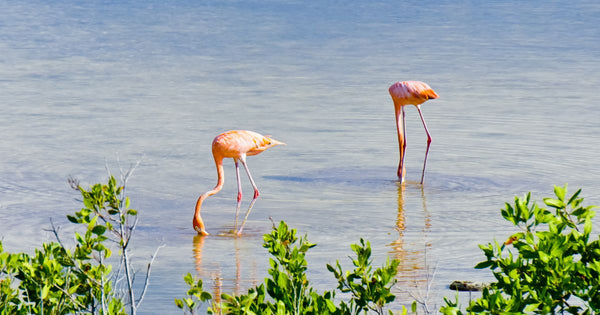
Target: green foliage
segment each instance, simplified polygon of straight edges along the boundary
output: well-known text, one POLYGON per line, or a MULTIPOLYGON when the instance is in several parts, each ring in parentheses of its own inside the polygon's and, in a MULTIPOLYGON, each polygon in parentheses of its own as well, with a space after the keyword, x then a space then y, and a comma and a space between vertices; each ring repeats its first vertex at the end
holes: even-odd
POLYGON ((332 293, 327 292, 321 296, 311 288, 305 273, 307 269, 306 252, 316 245, 307 241, 306 236, 298 238, 295 229, 291 229, 282 221, 270 234, 264 234, 264 246, 274 258, 270 258, 270 268, 267 273, 272 277, 265 279, 265 283, 255 288, 249 289, 248 294, 237 296, 226 294, 222 295, 224 302, 220 309, 224 314, 330 314, 336 309, 327 304, 327 300, 332 297, 332 293))
POLYGON ((196 310, 198 309, 203 302, 213 299, 210 293, 203 290, 203 283, 201 279, 195 281, 190 273, 189 273, 184 277, 184 281, 191 287, 187 292, 187 297, 180 299, 175 299, 175 303, 178 308, 184 310, 184 313, 191 314, 196 314, 196 310))
MULTIPOLYGON (((356 254, 358 258, 351 260, 356 268, 351 272, 344 272, 338 261, 335 268, 328 264, 327 268, 338 278, 338 289, 344 293, 349 293, 351 297, 349 302, 335 303, 335 291, 326 291, 321 295, 312 288, 306 276, 307 264, 305 257, 308 250, 317 245, 309 242, 306 237, 296 237, 296 229, 289 229, 283 220, 270 234, 264 234, 264 246, 273 257, 270 261, 269 278, 266 278, 264 283, 249 289, 247 294, 237 296, 222 294, 224 302, 219 305, 214 304, 208 309, 208 313, 229 314, 357 314, 371 310, 383 315, 383 307, 394 299, 394 295, 390 291, 391 287, 396 283, 395 276, 397 271, 398 261, 387 262, 382 268, 372 269, 371 251, 370 244, 361 239, 359 244, 352 245, 352 249, 356 254)), ((190 306, 199 307, 191 301, 185 305, 185 299, 180 300, 176 299, 175 304, 191 314, 194 310, 190 306)), ((194 284, 188 273, 185 279, 192 289, 202 287, 194 284)), ((201 301, 207 301, 199 298, 204 292, 195 291, 194 295, 201 301)))
POLYGON ((341 292, 353 294, 349 304, 342 302, 340 306, 344 312, 342 313, 357 314, 371 310, 383 315, 383 306, 393 301, 395 297, 391 292, 391 288, 396 282, 395 277, 400 260, 395 260, 391 261, 387 260, 384 266, 373 271, 371 266, 372 262, 370 259, 371 253, 370 243, 364 241, 361 237, 360 244, 351 245, 352 250, 356 253, 357 258, 352 260, 353 265, 356 267, 352 272, 348 271, 344 273, 338 261, 335 268, 331 265, 327 265, 328 270, 333 272, 338 281, 338 288, 341 292))
POLYGON ((71 250, 64 247, 55 228, 53 230, 58 242, 44 243, 41 249, 36 249, 34 255, 23 253, 10 254, 3 251, 0 242, 0 308, 3 314, 60 314, 82 312, 97 314, 124 314, 124 304, 114 293, 110 279, 111 267, 104 262, 113 253, 104 244, 106 230, 111 231, 111 223, 104 219, 106 206, 118 208, 117 199, 122 188, 116 186, 116 182, 112 176, 107 185, 94 185, 88 192, 79 186, 85 207, 76 213, 76 217, 69 216, 69 221, 86 226, 85 233, 75 233, 76 247, 71 250))
MULTIPOLYGON (((531 193, 522 198, 516 197, 512 205, 507 203, 501 214, 506 219, 522 230, 514 234, 504 244, 494 243, 480 246, 487 259, 479 264, 475 268, 491 268, 497 281, 491 284, 490 288, 483 291, 482 297, 472 302, 467 310, 471 312, 515 312, 591 314, 600 310, 600 238, 591 241, 592 219, 595 215, 594 206, 583 206, 583 198, 579 197, 581 189, 567 198, 567 186, 554 188, 555 198, 545 198, 544 203, 555 211, 543 208, 531 201, 531 193)), ((459 313, 457 305, 447 302, 445 313, 459 313)))
MULTIPOLYGON (((137 301, 132 288, 132 269, 127 255, 130 238, 137 222, 137 211, 130 208, 129 199, 124 196, 124 188, 111 176, 107 184, 95 184, 87 190, 75 185, 82 195, 84 207, 67 219, 84 227, 84 231, 75 233, 76 247, 68 250, 60 240, 57 229, 52 225, 57 241, 44 244, 32 254, 5 252, 0 241, 0 314, 55 314, 78 313, 101 314, 125 314, 126 305, 134 315, 146 292, 151 261, 148 266, 145 285, 137 301), (113 253, 105 244, 108 239, 119 246, 119 258, 125 275, 113 272, 111 265, 105 262, 113 253), (114 287, 117 279, 124 277, 126 281, 125 296, 118 294, 119 289, 114 287)), ((475 266, 480 269, 489 268, 497 280, 466 308, 468 313, 554 313, 595 314, 600 308, 600 237, 592 238, 592 220, 595 215, 594 206, 584 206, 580 190, 568 197, 566 186, 554 188, 555 198, 544 198, 546 209, 531 201, 531 193, 523 197, 515 197, 513 204, 507 203, 501 213, 504 218, 521 230, 502 243, 479 245, 487 259, 475 266)), ((351 247, 356 257, 351 259, 354 270, 344 271, 339 262, 327 266, 339 283, 335 289, 321 293, 312 288, 306 275, 307 269, 306 252, 316 245, 308 241, 306 236, 298 237, 295 229, 289 229, 284 221, 264 236, 264 246, 272 256, 267 278, 264 283, 239 296, 221 294, 222 302, 213 301, 211 294, 203 290, 203 283, 188 274, 183 278, 190 287, 185 298, 175 300, 175 304, 186 313, 195 314, 206 301, 211 303, 208 312, 212 314, 363 314, 372 312, 384 315, 384 307, 395 299, 390 289, 394 284, 399 260, 389 260, 380 268, 373 269, 370 243, 362 239, 351 247), (336 301, 336 292, 342 293, 347 299, 336 301)), ((439 311, 445 314, 463 314, 456 297, 455 301, 445 298, 445 305, 439 311)), ((403 306, 400 314, 405 314, 409 311, 403 306)), ((416 303, 412 304, 412 312, 416 314, 416 303)))
POLYGON ((125 314, 125 303, 113 287, 114 282, 119 275, 113 273, 111 265, 105 262, 113 252, 104 244, 109 238, 119 245, 122 258, 134 227, 128 223, 138 213, 129 207, 129 200, 122 195, 124 187, 117 185, 115 178, 111 176, 106 185, 99 184, 93 185, 88 191, 79 186, 75 180, 70 180, 74 187, 79 190, 83 198, 84 207, 73 216, 68 216, 69 221, 86 227, 84 233, 75 232, 76 247, 68 250, 60 240, 57 229, 53 226, 53 231, 58 241, 43 244, 41 249, 36 249, 34 255, 23 253, 12 254, 4 252, 0 241, 0 314, 54 314, 77 313, 106 314, 125 314))

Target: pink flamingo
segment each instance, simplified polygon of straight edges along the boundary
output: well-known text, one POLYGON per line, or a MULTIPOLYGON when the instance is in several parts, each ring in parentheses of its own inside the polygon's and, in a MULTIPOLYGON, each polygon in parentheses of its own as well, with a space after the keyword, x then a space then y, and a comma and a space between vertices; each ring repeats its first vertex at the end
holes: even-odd
POLYGON ((194 229, 201 235, 210 235, 206 230, 200 214, 202 202, 208 197, 218 193, 223 187, 224 181, 223 158, 233 158, 235 164, 238 190, 236 215, 235 219, 234 230, 237 229, 238 218, 242 197, 242 190, 238 162, 241 162, 245 169, 254 190, 254 195, 237 235, 241 234, 245 223, 254 204, 259 195, 259 192, 255 183, 246 164, 246 156, 256 155, 271 147, 278 145, 285 145, 285 143, 275 140, 252 131, 242 130, 233 130, 222 133, 215 137, 212 143, 212 151, 216 166, 218 178, 216 186, 211 190, 201 195, 197 200, 193 222, 194 229))
POLYGON ((431 140, 432 140, 419 105, 430 99, 435 99, 439 97, 432 88, 426 83, 419 81, 404 81, 395 83, 390 86, 389 91, 394 103, 398 136, 400 156, 400 160, 397 175, 402 183, 404 182, 405 172, 404 159, 405 155, 406 143, 404 134, 406 129, 405 124, 405 115, 404 106, 408 105, 412 105, 416 106, 427 135, 427 145, 421 179, 421 184, 423 183, 425 168, 431 140))

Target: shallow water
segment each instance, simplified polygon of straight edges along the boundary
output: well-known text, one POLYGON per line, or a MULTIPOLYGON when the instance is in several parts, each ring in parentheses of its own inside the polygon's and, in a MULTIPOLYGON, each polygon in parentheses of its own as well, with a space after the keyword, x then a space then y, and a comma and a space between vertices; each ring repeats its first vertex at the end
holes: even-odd
MULTIPOLYGON (((376 266, 389 257, 402 259, 396 291, 402 304, 424 289, 426 266, 435 271, 431 303, 440 304, 443 296, 455 296, 446 286, 454 280, 489 281, 490 274, 472 267, 484 258, 477 244, 504 239, 515 230, 499 216, 504 203, 531 190, 537 200, 552 194, 552 185, 568 183, 572 190, 581 186, 588 203, 600 204, 598 149, 600 142, 600 98, 596 89, 600 84, 600 7, 596 2, 558 3, 489 2, 484 4, 457 1, 436 3, 382 1, 349 5, 335 1, 310 4, 292 1, 219 1, 164 3, 158 1, 85 3, 62 1, 40 2, 1 2, 0 39, 0 157, 0 235, 7 251, 29 251, 52 238, 47 230, 50 218, 61 225, 66 238, 73 229, 64 216, 79 209, 76 192, 69 189, 65 179, 72 174, 85 185, 106 180, 105 161, 114 173, 141 159, 128 187, 133 206, 141 211, 133 253, 140 270, 159 244, 163 244, 152 273, 150 291, 140 311, 149 314, 179 313, 172 301, 186 292, 182 277, 187 271, 202 277, 211 290, 240 293, 264 280, 268 266, 267 252, 262 247, 262 235, 270 231, 272 221, 284 220, 318 245, 309 252, 309 278, 318 291, 333 288, 336 283, 324 266, 338 259, 348 269, 350 245, 363 237, 371 242, 376 266), (217 133, 232 129, 250 129, 288 143, 247 160, 261 193, 241 238, 218 236, 233 226, 236 188, 232 161, 225 162, 226 182, 222 192, 206 201, 202 213, 212 237, 197 238, 190 223, 196 198, 217 182, 209 144, 217 133), (407 184, 400 186, 396 183, 397 151, 393 107, 386 88, 397 80, 421 80, 430 84, 441 97, 421 106, 433 138, 424 185, 418 185, 426 140, 416 109, 407 108, 407 184)), ((244 177, 245 205, 250 200, 252 189, 244 177)))

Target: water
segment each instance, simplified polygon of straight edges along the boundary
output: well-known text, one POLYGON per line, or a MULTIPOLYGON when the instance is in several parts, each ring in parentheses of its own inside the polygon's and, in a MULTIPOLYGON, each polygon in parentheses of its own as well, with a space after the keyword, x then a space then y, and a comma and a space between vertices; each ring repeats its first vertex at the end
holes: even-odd
MULTIPOLYGON (((515 196, 532 190, 537 201, 551 194, 554 183, 582 189, 588 203, 600 204, 600 171, 597 160, 600 141, 600 98, 596 90, 600 83, 600 6, 592 0, 572 3, 451 1, 435 3, 383 1, 351 5, 337 1, 310 3, 290 1, 87 2, 63 1, 3 1, 0 6, 3 17, 0 21, 0 234, 6 251, 28 251, 53 238, 46 230, 52 217, 67 238, 74 229, 64 217, 80 208, 76 192, 69 189, 65 179, 71 174, 87 185, 106 180, 105 163, 117 175, 120 163, 125 170, 139 159, 143 160, 128 183, 133 206, 141 212, 132 255, 140 271, 158 244, 163 244, 153 270, 149 292, 140 311, 149 314, 179 313, 172 301, 186 292, 182 277, 187 271, 201 277, 212 291, 241 293, 265 279, 268 263, 261 236, 271 230, 270 218, 286 221, 319 245, 309 252, 309 279, 319 291, 336 286, 325 265, 338 259, 348 269, 350 245, 362 237, 371 241, 377 266, 388 257, 402 259, 396 290, 399 304, 424 291, 427 271, 435 270, 430 304, 440 304, 443 296, 455 296, 446 286, 454 280, 490 281, 489 272, 471 268, 484 258, 477 244, 504 239, 515 230, 500 218, 499 209, 515 196), (232 161, 226 161, 226 185, 221 193, 207 200, 202 211, 211 237, 198 239, 190 224, 197 195, 212 188, 217 180, 209 145, 216 134, 231 129, 250 129, 287 142, 247 161, 262 192, 241 239, 217 235, 232 228, 236 190, 232 161), (430 84, 441 97, 422 105, 433 139, 424 186, 418 185, 426 139, 415 109, 407 108, 407 185, 396 184, 397 148, 392 103, 386 88, 397 80, 421 80, 430 84)), ((244 178, 245 202, 251 198, 251 187, 244 178)))

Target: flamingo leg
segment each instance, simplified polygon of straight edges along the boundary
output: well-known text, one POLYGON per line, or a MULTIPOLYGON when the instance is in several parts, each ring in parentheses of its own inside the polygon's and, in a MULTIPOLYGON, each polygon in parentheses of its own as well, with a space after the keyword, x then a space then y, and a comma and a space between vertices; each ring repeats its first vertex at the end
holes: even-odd
POLYGON ((234 225, 234 230, 237 230, 239 212, 240 210, 242 198, 242 188, 240 175, 239 170, 239 164, 237 159, 234 159, 236 174, 237 184, 238 188, 237 203, 235 218, 234 225))
POLYGON ((252 186, 254 189, 254 195, 252 200, 246 213, 239 230, 238 229, 237 235, 241 235, 243 229, 249 215, 259 195, 259 191, 252 177, 248 167, 246 163, 245 156, 241 156, 240 160, 245 169, 250 181, 252 186))
POLYGON ((405 115, 404 106, 400 106, 396 110, 396 119, 398 136, 399 146, 400 159, 397 174, 399 178, 401 183, 404 182, 405 169, 404 165, 404 161, 406 145, 406 141, 405 136, 406 132, 405 115))
POLYGON ((425 168, 426 168, 426 164, 429 150, 432 139, 429 132, 425 121, 420 108, 420 105, 416 105, 419 114, 423 124, 425 131, 427 135, 427 145, 423 167, 421 180, 421 184, 423 184, 425 168))
POLYGON ((404 164, 406 147, 407 146, 406 135, 406 125, 405 118, 406 116, 404 107, 402 107, 402 121, 404 138, 403 141, 402 156, 403 174, 402 179, 404 182, 405 171, 406 173, 404 164))

